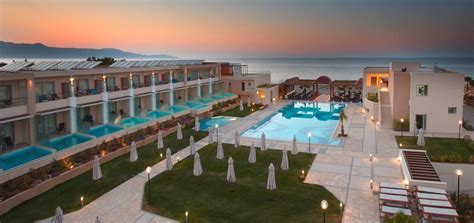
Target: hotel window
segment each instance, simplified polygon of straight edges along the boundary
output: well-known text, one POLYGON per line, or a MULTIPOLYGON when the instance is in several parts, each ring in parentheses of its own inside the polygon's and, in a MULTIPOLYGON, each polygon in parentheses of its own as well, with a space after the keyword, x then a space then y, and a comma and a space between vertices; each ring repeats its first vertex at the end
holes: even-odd
POLYGON ((371 76, 373 77, 370 77, 370 86, 377 86, 377 79, 379 79, 375 76, 371 76))
POLYGON ((7 122, 9 123, 0 124, 0 148, 1 148, 7 145, 6 144, 5 142, 10 139, 12 143, 14 141, 14 137, 13 122, 7 122))
POLYGON ((110 91, 114 90, 116 86, 115 77, 107 77, 106 80, 107 87, 109 91, 110 91))
POLYGON ((457 112, 457 107, 448 107, 448 114, 456 114, 457 112))
POLYGON ((0 107, 2 103, 6 103, 11 100, 11 85, 4 85, 0 86, 0 107))
POLYGON ((133 87, 135 88, 139 88, 140 86, 140 76, 138 75, 134 75, 133 78, 133 87))
POLYGON ((416 88, 416 95, 419 96, 427 96, 428 94, 428 85, 417 85, 416 88))
POLYGON ((151 82, 151 76, 149 75, 145 76, 144 77, 144 85, 147 86, 151 86, 152 84, 151 85, 152 80, 151 82))
POLYGON ((52 97, 53 94, 55 94, 55 89, 54 82, 37 82, 39 83, 35 83, 35 91, 38 101, 38 102, 45 101, 52 97))
POLYGON ((83 92, 88 90, 89 88, 89 83, 88 79, 79 79, 77 85, 78 85, 77 88, 79 92, 83 92))

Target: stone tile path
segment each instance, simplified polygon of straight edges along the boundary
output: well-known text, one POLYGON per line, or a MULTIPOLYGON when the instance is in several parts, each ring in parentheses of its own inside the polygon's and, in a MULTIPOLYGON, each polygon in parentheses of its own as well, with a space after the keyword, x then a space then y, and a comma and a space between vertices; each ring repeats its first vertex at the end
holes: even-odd
MULTIPOLYGON (((379 222, 378 197, 370 187, 370 179, 374 180, 374 187, 381 181, 402 183, 402 175, 398 161, 398 148, 395 141, 393 131, 375 128, 372 122, 365 117, 360 107, 356 105, 349 105, 346 109, 347 119, 345 127, 349 135, 341 146, 311 145, 311 153, 319 153, 313 162, 305 180, 306 183, 319 184, 326 188, 344 204, 344 211, 343 222, 379 222), (369 160, 369 154, 373 154, 373 161, 369 160)), ((102 222, 176 222, 176 221, 141 210, 144 186, 146 182, 146 173, 143 172, 136 176, 79 210, 65 215, 65 222, 93 222, 96 216, 100 216, 102 222)), ((234 131, 242 132, 285 105, 289 102, 281 102, 267 109, 237 120, 219 129, 219 137, 226 143, 233 143, 234 131)), ((291 142, 267 140, 267 147, 271 149, 291 149, 291 142)), ((165 164, 163 161, 152 167, 152 177, 165 171, 165 164)), ((261 140, 241 137, 241 144, 249 146, 253 142, 258 147, 261 140)), ((189 148, 186 148, 173 155, 173 162, 177 162, 177 157, 185 158, 189 153, 189 148)), ((207 145, 207 137, 196 143, 196 151, 207 145)), ((299 152, 308 152, 308 144, 297 143, 299 152)), ((49 218, 42 222, 50 222, 49 218)))

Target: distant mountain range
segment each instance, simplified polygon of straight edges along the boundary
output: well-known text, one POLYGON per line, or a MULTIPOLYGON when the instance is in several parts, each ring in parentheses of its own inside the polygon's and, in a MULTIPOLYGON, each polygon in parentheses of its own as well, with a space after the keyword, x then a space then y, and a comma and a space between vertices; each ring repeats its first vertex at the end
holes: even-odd
POLYGON ((111 57, 119 59, 126 58, 146 58, 169 59, 177 58, 177 57, 165 54, 149 55, 134 53, 112 48, 95 49, 89 48, 68 48, 52 47, 39 43, 34 44, 14 43, 10 42, 0 41, 0 58, 77 58, 98 57, 111 57))

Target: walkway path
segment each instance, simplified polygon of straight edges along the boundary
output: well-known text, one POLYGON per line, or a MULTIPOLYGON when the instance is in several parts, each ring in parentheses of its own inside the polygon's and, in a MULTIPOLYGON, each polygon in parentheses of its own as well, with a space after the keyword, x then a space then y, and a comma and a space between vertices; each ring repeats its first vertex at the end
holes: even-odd
MULTIPOLYGON (((398 161, 398 150, 392 130, 376 129, 372 122, 366 119, 360 107, 355 105, 350 105, 345 109, 348 116, 346 131, 349 135, 341 146, 311 145, 311 153, 318 153, 307 175, 305 182, 324 186, 346 205, 342 222, 379 222, 378 196, 374 194, 370 187, 370 180, 402 183, 402 176, 398 161), (373 162, 369 158, 369 153, 374 155, 373 162)), ((107 193, 78 211, 65 215, 65 222, 93 222, 98 215, 102 222, 176 222, 176 221, 141 210, 146 178, 146 173, 143 172, 107 193)), ((288 103, 283 102, 266 109, 237 120, 219 129, 219 137, 226 143, 233 143, 233 135, 235 130, 242 132, 288 103)), ((267 148, 274 149, 291 148, 291 142, 267 140, 267 148)), ((163 161, 152 167, 151 177, 153 177, 165 171, 165 162, 163 161)), ((189 155, 189 146, 173 155, 173 162, 177 162, 178 156, 182 159, 189 155)), ((253 141, 258 147, 261 140, 241 137, 241 144, 249 146, 253 141)), ((207 145, 207 137, 196 143, 196 151, 207 145)), ((297 148, 301 152, 308 152, 308 145, 299 143, 297 148)), ((42 222, 50 222, 49 218, 42 222)))

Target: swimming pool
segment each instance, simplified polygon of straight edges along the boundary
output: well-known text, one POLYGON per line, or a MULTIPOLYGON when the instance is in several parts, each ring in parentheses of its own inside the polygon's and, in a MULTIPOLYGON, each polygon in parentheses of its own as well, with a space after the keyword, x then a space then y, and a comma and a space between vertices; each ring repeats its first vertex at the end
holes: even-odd
POLYGON ((267 139, 288 141, 292 141, 294 134, 298 142, 304 143, 308 143, 308 133, 311 132, 311 143, 318 144, 337 145, 341 143, 341 139, 332 138, 334 132, 339 122, 339 113, 344 110, 345 106, 344 104, 301 102, 296 102, 288 105, 261 121, 244 132, 241 136, 253 138, 260 138, 262 133, 264 132, 267 139))
POLYGON ((121 124, 122 125, 129 128, 138 125, 145 123, 151 120, 147 118, 138 117, 134 116, 133 117, 129 117, 124 119, 122 119, 121 124))
POLYGON ((170 107, 169 107, 168 111, 171 111, 169 112, 175 113, 187 110, 188 108, 180 106, 172 106, 170 107))
POLYGON ((202 109, 208 107, 208 105, 200 103, 194 102, 185 102, 185 105, 193 110, 197 110, 202 109))
POLYGON ((73 133, 75 134, 70 134, 56 138, 51 140, 49 147, 51 147, 59 151, 63 150, 68 148, 85 142, 93 139, 94 138, 89 136, 73 133))
POLYGON ((171 115, 171 113, 170 112, 160 111, 151 111, 147 113, 147 116, 151 118, 156 119, 166 116, 171 115))
POLYGON ((31 146, 23 148, 10 152, 9 152, 0 156, 0 168, 4 171, 23 165, 29 162, 34 160, 48 155, 52 153, 51 151, 37 147, 31 146))
POLYGON ((216 117, 208 118, 204 118, 200 120, 199 119, 200 125, 200 130, 205 131, 209 130, 209 128, 214 128, 217 123, 219 127, 220 127, 224 126, 229 123, 236 120, 237 119, 236 117, 222 116, 214 116, 216 117))
POLYGON ((89 134, 94 136, 99 137, 113 133, 118 131, 123 130, 123 127, 118 126, 114 125, 104 124, 106 125, 101 125, 91 128, 89 134))

